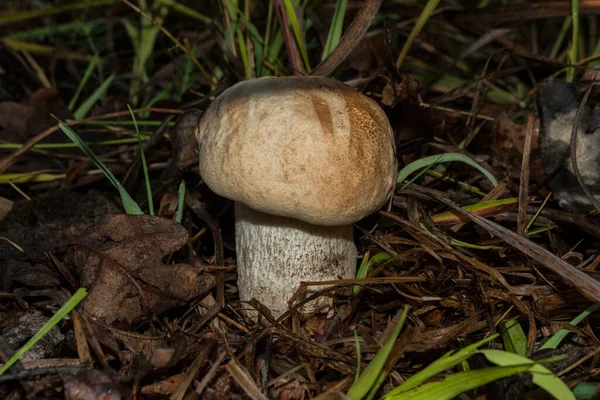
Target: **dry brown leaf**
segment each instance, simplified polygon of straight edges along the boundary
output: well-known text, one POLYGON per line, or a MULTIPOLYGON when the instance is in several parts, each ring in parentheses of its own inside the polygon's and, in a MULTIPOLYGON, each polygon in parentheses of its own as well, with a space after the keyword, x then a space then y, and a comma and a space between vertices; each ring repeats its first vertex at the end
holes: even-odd
POLYGON ((125 325, 142 321, 153 313, 158 314, 204 293, 213 288, 215 283, 213 276, 193 266, 186 264, 167 265, 161 260, 179 249, 188 241, 188 234, 185 228, 172 220, 145 215, 129 215, 119 214, 107 217, 99 226, 93 228, 76 244, 70 247, 65 261, 79 270, 81 286, 86 287, 90 293, 83 304, 83 311, 92 317, 98 319, 108 325, 120 323, 125 325))

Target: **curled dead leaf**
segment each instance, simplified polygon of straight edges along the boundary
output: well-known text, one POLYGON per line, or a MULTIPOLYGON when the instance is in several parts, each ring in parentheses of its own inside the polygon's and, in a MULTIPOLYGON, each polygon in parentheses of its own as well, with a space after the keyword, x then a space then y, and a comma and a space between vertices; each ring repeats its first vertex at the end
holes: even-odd
POLYGON ((99 226, 93 228, 77 244, 70 246, 65 261, 77 269, 80 275, 80 284, 90 292, 83 305, 84 312, 108 325, 139 323, 152 314, 158 314, 192 299, 206 292, 214 287, 215 281, 213 276, 194 266, 186 264, 165 264, 162 259, 183 247, 189 238, 185 228, 172 220, 145 215, 131 215, 119 214, 107 217, 99 226))

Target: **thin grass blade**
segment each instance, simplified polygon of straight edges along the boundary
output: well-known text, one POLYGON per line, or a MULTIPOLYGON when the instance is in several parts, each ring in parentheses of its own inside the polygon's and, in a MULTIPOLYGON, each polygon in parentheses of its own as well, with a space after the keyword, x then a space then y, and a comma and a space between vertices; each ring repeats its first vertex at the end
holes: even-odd
POLYGON ((442 372, 452 368, 470 357, 474 354, 479 351, 478 348, 496 338, 499 334, 496 334, 468 346, 455 353, 448 353, 443 356, 409 378, 401 385, 389 392, 384 398, 386 400, 399 394, 415 388, 434 376, 442 372))
POLYGON ((135 130, 138 141, 141 161, 144 174, 146 191, 149 210, 150 215, 154 215, 154 206, 153 202, 151 184, 149 176, 148 168, 143 147, 142 141, 142 137, 139 131, 136 118, 130 105, 127 105, 134 123, 135 130))
POLYGON ((489 383, 515 374, 529 372, 532 368, 531 364, 512 367, 494 367, 455 373, 445 378, 443 381, 427 383, 411 390, 390 395, 391 392, 384 396, 384 400, 450 400, 467 391, 472 390, 489 383))
MULTIPOLYGON (((359 279, 364 278, 368 269, 372 265, 377 265, 385 262, 391 259, 393 256, 388 253, 382 252, 375 255, 371 258, 365 257, 362 262, 357 273, 357 278, 359 279)), ((352 291, 355 293, 359 290, 360 286, 355 284, 352 291)))
POLYGON ((14 364, 33 346, 57 324, 74 308, 87 296, 87 292, 85 288, 79 288, 71 298, 46 322, 35 335, 12 356, 0 369, 0 376, 14 364))
POLYGON ((135 201, 130 196, 115 177, 89 147, 73 130, 62 122, 59 120, 59 125, 64 134, 78 146, 81 151, 85 154, 118 190, 126 213, 134 215, 141 215, 143 213, 135 201))
POLYGON ((87 0, 85 1, 76 2, 60 6, 40 8, 35 10, 25 11, 21 12, 5 13, 4 15, 0 15, 0 26, 6 24, 20 22, 36 18, 53 15, 80 9, 86 9, 99 6, 107 5, 118 2, 120 0, 87 0))
POLYGON ((393 347, 396 340, 402 329, 405 322, 408 310, 408 307, 405 307, 398 323, 389 338, 376 354, 369 364, 365 369, 358 379, 352 386, 346 394, 353 400, 361 400, 371 389, 378 380, 382 369, 393 347))
POLYGON ((396 68, 399 70, 412 44, 419 34, 433 12, 439 3, 440 0, 428 0, 427 4, 422 11, 418 19, 410 33, 404 45, 396 62, 396 68))
POLYGON ((575 400, 575 397, 565 383, 548 369, 542 365, 522 356, 515 354, 499 350, 487 349, 480 352, 491 362, 502 367, 516 367, 529 364, 532 368, 528 371, 532 374, 533 381, 536 385, 543 389, 556 399, 561 400, 575 400))
POLYGON ((309 73, 311 68, 307 52, 303 34, 302 34, 294 7, 291 0, 284 0, 284 3, 287 15, 295 37, 298 44, 299 49, 306 68, 309 73))
POLYGON ((432 155, 415 161, 405 166, 399 173, 397 182, 401 183, 414 172, 422 168, 430 167, 431 165, 436 163, 453 162, 455 161, 464 163, 473 167, 480 171, 495 187, 498 183, 494 176, 488 171, 473 160, 465 155, 460 153, 445 153, 441 155, 432 155))
POLYGON ((348 1, 346 0, 337 0, 335 9, 330 28, 325 46, 322 55, 321 60, 324 60, 338 45, 340 41, 342 35, 342 31, 344 20, 346 10, 348 1))
POLYGON ((182 180, 179 187, 178 192, 178 205, 175 217, 176 222, 181 223, 183 216, 184 207, 185 201, 185 182, 186 181, 182 180))
POLYGON ((527 352, 527 337, 524 332, 523 328, 517 320, 509 320, 511 321, 506 321, 501 324, 501 334, 504 344, 506 351, 522 356, 526 356, 527 352))
MULTIPOLYGON (((568 335, 569 331, 563 328, 554 334, 547 342, 542 345, 541 349, 554 349, 558 347, 564 338, 568 335)), ((591 314, 600 308, 600 303, 595 303, 589 307, 568 323, 575 326, 577 325, 591 314)))
POLYGON ((73 109, 80 95, 83 88, 89 79, 94 69, 97 64, 98 59, 98 55, 95 55, 88 65, 88 66, 76 91, 68 105, 68 109, 71 110, 73 109))
POLYGON ((86 99, 74 113, 75 119, 79 120, 84 118, 90 111, 95 104, 103 98, 104 98, 108 89, 112 83, 116 75, 113 73, 86 99))

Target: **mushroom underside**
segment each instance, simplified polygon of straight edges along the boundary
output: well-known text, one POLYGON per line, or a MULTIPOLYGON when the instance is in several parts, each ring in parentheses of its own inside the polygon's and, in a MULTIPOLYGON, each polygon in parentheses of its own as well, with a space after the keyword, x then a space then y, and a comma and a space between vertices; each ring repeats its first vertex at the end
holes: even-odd
MULTIPOLYGON (((302 281, 323 281, 341 279, 349 279, 355 277, 357 251, 353 240, 352 225, 338 226, 318 226, 295 219, 262 213, 236 201, 235 205, 236 221, 236 239, 238 282, 240 300, 247 301, 254 298, 271 310, 274 317, 278 317, 289 308, 288 303, 302 281)), ((332 301, 326 297, 321 297, 303 307, 305 312, 327 311, 332 301)), ((311 286, 310 290, 319 290, 321 286, 311 286)))

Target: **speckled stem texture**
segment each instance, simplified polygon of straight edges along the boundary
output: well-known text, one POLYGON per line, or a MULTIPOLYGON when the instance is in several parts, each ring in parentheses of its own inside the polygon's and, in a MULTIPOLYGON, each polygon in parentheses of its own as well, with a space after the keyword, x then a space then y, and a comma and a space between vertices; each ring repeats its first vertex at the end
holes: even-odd
MULTIPOLYGON (((270 309, 276 318, 288 309, 288 303, 302 281, 320 281, 351 278, 355 275, 357 252, 352 233, 352 225, 338 226, 317 226, 295 219, 271 215, 256 211, 236 201, 236 238, 238 283, 241 301, 247 301, 254 298, 270 309)), ((318 300, 308 304, 304 311, 326 311, 330 304, 328 298, 323 297, 318 300)))

